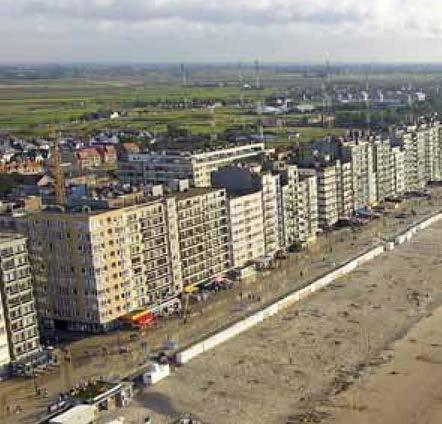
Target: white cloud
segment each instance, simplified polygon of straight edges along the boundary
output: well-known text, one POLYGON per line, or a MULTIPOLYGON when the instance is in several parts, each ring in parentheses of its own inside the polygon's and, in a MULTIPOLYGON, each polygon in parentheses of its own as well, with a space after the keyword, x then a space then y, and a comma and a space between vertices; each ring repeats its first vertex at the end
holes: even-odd
POLYGON ((125 60, 229 60, 248 59, 257 56, 277 60, 317 60, 327 54, 340 60, 390 60, 413 59, 404 46, 415 48, 415 60, 439 60, 438 53, 435 49, 436 41, 442 37, 442 4, 437 0, 136 0, 0 0, 0 35, 3 41, 0 45, 0 60, 62 60, 125 60), (57 57, 65 51, 65 57, 57 57))

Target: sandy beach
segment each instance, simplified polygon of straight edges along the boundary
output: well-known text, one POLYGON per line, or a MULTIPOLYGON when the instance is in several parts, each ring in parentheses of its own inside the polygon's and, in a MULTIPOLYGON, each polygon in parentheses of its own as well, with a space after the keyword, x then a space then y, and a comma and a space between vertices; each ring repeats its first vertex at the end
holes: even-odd
POLYGON ((438 310, 429 320, 425 318, 442 300, 440 277, 442 270, 442 249, 439 241, 442 236, 442 223, 417 235, 413 241, 366 264, 350 275, 295 307, 196 359, 177 371, 172 377, 145 391, 129 409, 118 413, 133 423, 147 408, 155 419, 154 423, 167 423, 181 413, 193 413, 212 424, 329 422, 338 423, 406 423, 437 422, 437 385, 441 374, 432 372, 441 358, 441 331, 432 335, 442 311, 438 310), (429 421, 416 420, 415 415, 424 411, 429 421), (392 349, 398 349, 397 354, 389 349, 393 342, 404 338, 392 349), (367 377, 367 386, 354 385, 367 377), (407 335, 411 328, 419 333, 407 335), (369 373, 374 373, 372 381, 369 373))
POLYGON ((375 370, 353 386, 347 393, 333 400, 334 410, 330 412, 335 416, 327 422, 339 424, 440 424, 442 420, 442 308, 438 308, 433 314, 419 322, 404 338, 393 344, 390 353, 393 357, 391 361, 375 370))

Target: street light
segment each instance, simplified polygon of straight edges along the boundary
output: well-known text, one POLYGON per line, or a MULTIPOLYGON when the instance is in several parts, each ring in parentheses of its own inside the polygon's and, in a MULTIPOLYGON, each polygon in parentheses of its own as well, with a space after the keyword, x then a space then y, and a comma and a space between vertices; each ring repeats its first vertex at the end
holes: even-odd
POLYGON ((33 382, 35 394, 38 395, 38 388, 36 378, 35 367, 34 363, 34 359, 31 360, 32 374, 33 382))

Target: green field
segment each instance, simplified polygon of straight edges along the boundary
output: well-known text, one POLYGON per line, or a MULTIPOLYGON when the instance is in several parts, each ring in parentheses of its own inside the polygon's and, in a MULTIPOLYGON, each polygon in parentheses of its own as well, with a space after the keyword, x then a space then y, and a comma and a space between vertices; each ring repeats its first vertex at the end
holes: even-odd
MULTIPOLYGON (((36 135, 45 134, 48 124, 58 124, 60 130, 74 130, 85 131, 96 129, 111 128, 115 126, 123 127, 143 128, 147 125, 157 126, 159 132, 172 121, 179 125, 187 126, 198 133, 208 132, 213 129, 205 127, 213 119, 208 112, 186 110, 182 112, 156 112, 152 115, 145 109, 149 102, 172 100, 193 99, 226 101, 227 100, 237 101, 241 98, 246 100, 257 101, 272 92, 268 90, 250 90, 244 91, 234 87, 220 87, 206 88, 163 85, 153 86, 120 82, 97 82, 62 80, 64 81, 40 81, 23 84, 0 84, 0 131, 13 133, 19 135, 36 135), (88 114, 103 111, 107 112, 114 110, 129 110, 129 118, 112 122, 108 121, 90 122, 78 124, 74 122, 88 114)), ((238 120, 237 114, 231 110, 216 114, 217 131, 238 120)))
MULTIPOLYGON (((177 67, 166 67, 150 70, 133 67, 112 67, 92 66, 70 68, 0 69, 0 132, 27 137, 44 136, 48 134, 48 125, 54 125, 56 131, 65 135, 80 136, 105 130, 143 129, 153 133, 164 133, 172 126, 190 134, 203 135, 215 133, 222 137, 224 131, 231 129, 243 129, 257 132, 259 117, 254 113, 255 103, 264 101, 269 95, 283 93, 294 94, 299 102, 301 91, 305 89, 318 92, 325 80, 321 73, 325 70, 319 66, 313 67, 311 73, 269 67, 262 71, 262 83, 267 88, 259 90, 239 88, 243 82, 254 83, 253 66, 241 71, 241 84, 236 66, 193 66, 189 85, 182 87, 177 67), (188 104, 191 100, 220 101, 229 105, 215 110, 183 108, 173 109, 158 108, 154 104, 175 101, 188 104), (107 119, 112 111, 124 111, 125 115, 115 120, 107 119), (244 107, 233 107, 232 104, 249 105, 244 107)), ((343 87, 365 87, 366 82, 392 88, 412 84, 416 87, 426 87, 438 94, 423 105, 413 106, 412 110, 391 108, 384 111, 372 111, 371 120, 385 126, 395 123, 411 112, 416 116, 433 111, 442 112, 442 105, 438 89, 441 84, 441 74, 428 72, 402 72, 399 68, 396 72, 380 72, 369 74, 354 72, 337 72, 328 84, 343 87)), ((343 135, 344 129, 325 130, 317 127, 305 127, 299 116, 292 115, 287 117, 301 128, 266 128, 265 133, 276 135, 275 145, 286 145, 305 142, 330 134, 343 135), (299 138, 289 142, 289 133, 300 132, 299 138)), ((365 106, 341 106, 336 109, 336 122, 338 126, 366 127, 365 106)), ((323 104, 315 97, 316 105, 323 104)))
MULTIPOLYGON (((194 135, 220 134, 231 128, 239 129, 257 125, 258 116, 244 109, 229 107, 220 107, 213 111, 204 109, 154 110, 147 103, 156 101, 192 99, 228 101, 239 102, 239 100, 255 102, 263 100, 265 96, 273 93, 272 89, 262 90, 241 90, 235 87, 186 87, 165 85, 153 86, 121 82, 57 81, 40 81, 24 84, 0 84, 0 131, 22 136, 47 136, 49 124, 54 124, 56 130, 66 134, 81 135, 105 130, 130 129, 144 129, 154 133, 164 133, 170 125, 183 129, 194 135), (114 120, 106 119, 86 121, 82 119, 86 114, 102 111, 109 112, 113 110, 125 110, 128 115, 114 120)), ((301 135, 298 141, 302 142, 321 137, 330 132, 319 128, 296 128, 289 131, 299 131, 301 135)), ((288 131, 285 129, 268 128, 265 133, 277 133, 277 140, 275 144, 288 145, 288 131)), ((336 130, 332 133, 341 134, 342 130, 336 130)))

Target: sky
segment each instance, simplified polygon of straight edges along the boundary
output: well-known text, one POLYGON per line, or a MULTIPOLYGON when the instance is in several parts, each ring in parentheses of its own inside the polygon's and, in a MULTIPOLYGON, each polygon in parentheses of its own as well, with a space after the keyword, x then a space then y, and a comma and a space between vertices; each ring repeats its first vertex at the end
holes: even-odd
POLYGON ((334 62, 442 62, 442 2, 438 0, 0 0, 0 63, 94 62, 99 63, 158 62, 239 62, 257 59, 269 62, 322 63, 326 60, 334 62))

